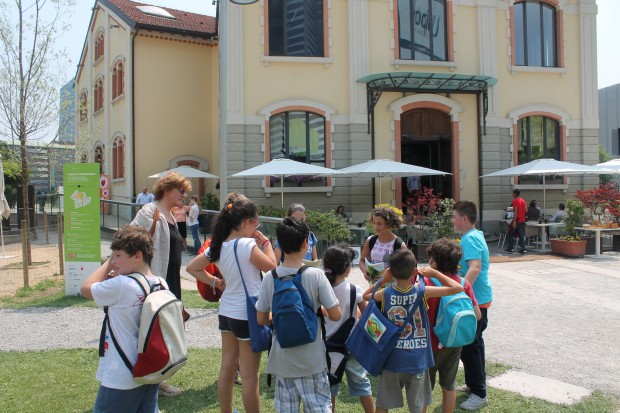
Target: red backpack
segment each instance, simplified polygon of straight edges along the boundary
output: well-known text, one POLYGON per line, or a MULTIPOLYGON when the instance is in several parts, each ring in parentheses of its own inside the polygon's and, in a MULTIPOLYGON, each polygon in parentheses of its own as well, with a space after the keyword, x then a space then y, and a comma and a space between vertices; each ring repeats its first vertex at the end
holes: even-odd
MULTIPOLYGON (((206 284, 201 281, 197 280, 197 287, 199 292, 203 299, 210 302, 218 302, 222 294, 222 290, 219 289, 206 284)), ((213 263, 212 263, 205 267, 205 271, 213 275, 218 278, 223 278, 217 266, 213 263)), ((204 242, 204 243, 200 249, 199 248, 198 254, 204 253, 211 244, 211 237, 204 242)))

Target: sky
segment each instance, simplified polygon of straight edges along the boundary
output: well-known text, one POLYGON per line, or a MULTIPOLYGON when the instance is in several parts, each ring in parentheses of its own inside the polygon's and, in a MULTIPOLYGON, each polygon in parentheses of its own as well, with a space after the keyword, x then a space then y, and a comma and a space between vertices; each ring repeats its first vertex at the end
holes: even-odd
MULTIPOLYGON (((620 0, 597 0, 598 10, 597 22, 598 56, 598 77, 599 89, 605 87, 620 83, 620 56, 618 44, 620 40, 620 0)), ((72 25, 71 29, 60 38, 61 47, 65 47, 71 59, 71 64, 67 75, 68 79, 74 74, 81 52, 91 14, 91 9, 94 4, 94 0, 77 0, 74 14, 71 19, 72 25)), ((215 7, 210 0, 141 0, 145 3, 203 14, 215 16, 215 7)))

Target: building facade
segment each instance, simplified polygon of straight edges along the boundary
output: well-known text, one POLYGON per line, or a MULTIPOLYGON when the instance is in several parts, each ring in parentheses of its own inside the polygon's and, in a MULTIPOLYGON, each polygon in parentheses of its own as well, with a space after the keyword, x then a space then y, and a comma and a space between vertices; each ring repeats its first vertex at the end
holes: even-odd
MULTIPOLYGON (((147 176, 180 165, 190 165, 209 172, 218 155, 210 143, 217 134, 217 125, 213 120, 217 98, 217 50, 214 39, 215 21, 213 17, 146 5, 126 0, 96 0, 76 76, 75 89, 77 112, 77 148, 79 160, 101 163, 101 173, 111 178, 111 200, 131 202, 144 185, 150 187, 155 182, 147 176)), ((194 181, 195 193, 205 192, 207 183, 194 181)))
POLYGON ((616 84, 599 90, 600 133, 599 137, 600 143, 608 154, 615 158, 620 158, 620 84, 616 84))
MULTIPOLYGON (((473 200, 480 207, 484 230, 495 231, 503 209, 511 203, 511 189, 518 186, 527 200, 542 197, 542 179, 479 178, 484 174, 543 157, 590 164, 598 161, 598 109, 596 69, 596 4, 594 0, 376 0, 262 0, 246 6, 227 3, 227 62, 227 154, 218 154, 217 48, 194 73, 195 88, 204 82, 210 85, 207 97, 195 107, 201 114, 191 122, 204 118, 210 133, 191 135, 187 146, 176 153, 176 145, 151 135, 163 154, 155 159, 149 149, 135 157, 135 180, 154 172, 146 167, 156 164, 161 170, 182 154, 197 153, 187 148, 209 148, 209 171, 220 175, 220 156, 227 158, 226 176, 281 156, 338 169, 375 158, 386 158, 450 172, 446 177, 422 178, 419 183, 452 198, 473 200)), ((290 177, 284 180, 285 202, 303 202, 307 207, 328 210, 343 204, 356 222, 364 220, 382 192, 382 201, 400 205, 407 200, 409 189, 405 179, 317 178, 290 177)), ((276 179, 228 179, 228 189, 242 192, 259 203, 279 205, 280 186, 276 179)), ((557 176, 547 184, 547 206, 566 199, 575 191, 596 182, 596 178, 557 176)), ((89 85, 96 85, 97 68, 90 65, 89 85)), ((178 86, 185 78, 169 74, 164 79, 178 86)), ((125 44, 136 32, 126 25, 125 44)), ((120 0, 98 1, 102 8, 120 0)), ((134 139, 141 141, 139 126, 134 139)), ((109 136, 114 128, 108 128, 103 136, 109 136)), ((160 42, 151 45, 162 51, 160 42)))
POLYGON ((74 82, 72 79, 60 89, 59 126, 57 142, 61 144, 67 144, 74 145, 75 143, 76 132, 75 125, 76 116, 75 107, 74 82))

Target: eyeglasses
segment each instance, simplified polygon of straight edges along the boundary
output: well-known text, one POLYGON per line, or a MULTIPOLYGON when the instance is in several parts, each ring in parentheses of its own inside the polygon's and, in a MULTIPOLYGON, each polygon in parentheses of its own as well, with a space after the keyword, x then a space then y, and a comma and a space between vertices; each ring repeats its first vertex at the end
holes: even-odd
POLYGON ((252 221, 255 226, 256 229, 260 227, 261 223, 258 219, 253 219, 252 221))

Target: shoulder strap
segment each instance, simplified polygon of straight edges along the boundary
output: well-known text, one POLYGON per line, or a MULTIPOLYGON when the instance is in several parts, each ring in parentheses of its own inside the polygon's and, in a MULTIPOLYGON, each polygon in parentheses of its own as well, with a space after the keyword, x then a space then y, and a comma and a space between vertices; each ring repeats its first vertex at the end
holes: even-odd
POLYGON ((151 236, 152 237, 154 235, 156 227, 159 217, 159 211, 156 205, 155 207, 155 212, 154 212, 152 225, 149 231, 149 233, 151 236))
POLYGON ((237 248, 239 240, 240 239, 236 239, 234 242, 233 247, 234 254, 240 277, 242 281, 246 297, 249 297, 249 295, 246 284, 245 283, 240 265, 238 258, 237 252, 237 248))
POLYGON ((395 251, 401 248, 404 241, 399 237, 397 236, 394 242, 394 251, 395 251))
POLYGON ((373 251, 372 250, 378 238, 378 235, 374 235, 370 237, 369 242, 369 251, 373 251))
POLYGON ((350 314, 349 318, 352 318, 356 304, 356 287, 354 284, 350 284, 350 314))

